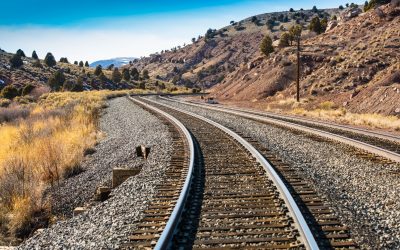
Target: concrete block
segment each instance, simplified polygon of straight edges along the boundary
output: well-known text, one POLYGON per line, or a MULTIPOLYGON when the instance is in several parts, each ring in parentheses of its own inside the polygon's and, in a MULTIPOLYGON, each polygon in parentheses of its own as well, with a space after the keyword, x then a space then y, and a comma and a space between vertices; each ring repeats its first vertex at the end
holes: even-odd
POLYGON ((112 172, 112 188, 114 188, 118 186, 124 182, 127 179, 132 176, 133 176, 137 175, 140 171, 140 169, 130 169, 118 168, 114 168, 112 172))

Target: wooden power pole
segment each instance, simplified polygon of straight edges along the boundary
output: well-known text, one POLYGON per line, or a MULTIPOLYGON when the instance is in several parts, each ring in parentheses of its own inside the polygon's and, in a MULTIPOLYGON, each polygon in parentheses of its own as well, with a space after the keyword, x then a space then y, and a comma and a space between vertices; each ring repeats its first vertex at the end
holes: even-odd
POLYGON ((300 102, 300 39, 301 41, 300 36, 298 36, 297 43, 297 80, 296 84, 297 92, 297 102, 300 102))

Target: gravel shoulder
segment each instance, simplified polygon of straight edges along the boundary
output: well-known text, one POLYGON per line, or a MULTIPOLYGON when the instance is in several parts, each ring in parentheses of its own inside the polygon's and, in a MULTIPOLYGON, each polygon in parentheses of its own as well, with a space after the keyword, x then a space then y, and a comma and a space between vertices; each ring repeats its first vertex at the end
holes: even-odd
POLYGON ((351 228, 352 236, 362 249, 400 249, 400 244, 400 186, 400 164, 389 165, 370 161, 353 155, 354 150, 346 145, 335 143, 330 143, 313 139, 306 135, 292 132, 288 130, 264 124, 216 111, 212 111, 167 101, 162 102, 202 115, 226 126, 231 127, 247 136, 254 138, 278 155, 285 162, 294 168, 297 172, 311 183, 321 196, 327 198, 336 213, 343 223, 351 228))
POLYGON ((55 206, 55 211, 60 215, 64 215, 67 219, 57 222, 50 227, 26 240, 18 249, 116 249, 135 228, 135 224, 141 219, 149 201, 155 193, 155 186, 161 181, 170 158, 172 140, 166 126, 154 116, 142 109, 125 98, 118 98, 109 101, 109 106, 101 118, 100 125, 106 136, 96 147, 96 152, 87 158, 83 165, 86 171, 72 178, 63 181, 57 191, 60 202, 55 206), (97 187, 105 184, 110 186, 111 180, 111 172, 114 167, 130 168, 141 167, 140 174, 130 178, 118 187, 113 190, 109 199, 92 207, 89 211, 71 218, 71 212, 76 206, 81 206, 91 199, 97 187), (135 156, 135 148, 141 144, 152 147, 149 157, 146 161, 135 156))

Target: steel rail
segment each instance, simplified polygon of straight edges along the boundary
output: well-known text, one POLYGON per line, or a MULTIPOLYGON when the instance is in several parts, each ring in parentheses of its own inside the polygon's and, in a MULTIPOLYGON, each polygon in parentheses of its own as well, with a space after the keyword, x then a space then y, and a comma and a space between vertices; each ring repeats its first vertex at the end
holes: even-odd
POLYGON ((156 244, 155 248, 156 250, 167 249, 171 241, 177 226, 181 218, 181 215, 184 209, 185 204, 188 197, 191 185, 194 168, 194 145, 193 140, 191 135, 185 126, 178 120, 172 116, 165 112, 143 102, 133 98, 129 96, 129 99, 154 111, 164 116, 173 123, 181 130, 185 137, 188 143, 189 149, 189 166, 187 175, 179 197, 162 233, 156 244))
MULTIPOLYGON (((252 109, 241 108, 235 107, 229 107, 222 105, 214 105, 221 108, 235 111, 239 111, 248 113, 258 115, 280 119, 284 118, 285 119, 290 119, 296 121, 304 122, 309 124, 323 126, 335 129, 339 129, 355 133, 360 133, 360 134, 378 138, 395 142, 400 144, 400 136, 388 133, 382 132, 372 131, 367 129, 359 128, 347 125, 337 124, 331 122, 323 121, 319 121, 308 118, 300 117, 292 115, 286 115, 263 111, 259 111, 252 109)), ((202 105, 207 106, 212 106, 215 104, 202 104, 188 101, 188 102, 202 105)), ((176 100, 176 98, 170 98, 176 100)))
POLYGON ((290 122, 284 121, 277 119, 255 114, 251 114, 240 111, 236 111, 223 108, 202 105, 164 97, 159 97, 168 101, 172 101, 196 107, 204 108, 217 111, 223 112, 234 115, 255 120, 262 122, 265 122, 285 127, 294 129, 326 138, 332 140, 337 141, 368 152, 391 160, 400 163, 400 154, 366 143, 353 139, 343 136, 321 130, 290 122))
POLYGON ((236 133, 220 124, 202 116, 161 103, 148 99, 145 100, 163 106, 188 115, 204 121, 220 129, 240 143, 243 147, 247 149, 251 154, 262 166, 274 184, 277 188, 281 197, 285 202, 288 207, 288 209, 298 227, 299 232, 302 238, 307 249, 319 249, 318 245, 304 217, 292 196, 283 181, 273 167, 269 163, 261 154, 258 150, 253 147, 250 143, 236 133))

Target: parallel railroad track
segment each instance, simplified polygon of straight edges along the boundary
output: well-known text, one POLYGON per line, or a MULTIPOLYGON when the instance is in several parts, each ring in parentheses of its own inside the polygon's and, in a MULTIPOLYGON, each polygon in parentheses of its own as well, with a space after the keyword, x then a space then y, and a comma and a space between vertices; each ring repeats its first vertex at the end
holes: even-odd
POLYGON ((389 163, 400 162, 400 137, 387 134, 374 132, 361 129, 351 128, 349 126, 335 125, 322 122, 315 122, 302 118, 296 118, 292 116, 282 116, 274 114, 253 111, 244 109, 223 107, 220 105, 213 105, 201 104, 190 102, 186 102, 170 98, 160 97, 165 100, 177 102, 188 105, 232 114, 260 122, 272 124, 297 130, 321 137, 347 144, 370 154, 360 154, 364 157, 368 157, 372 159, 379 157, 379 161, 389 163))
POLYGON ((168 197, 168 189, 162 188, 155 198, 156 207, 151 205, 140 228, 133 233, 125 247, 130 248, 152 248, 163 249, 168 245, 171 249, 224 248, 306 248, 310 249, 325 248, 354 248, 355 244, 351 239, 347 228, 340 224, 332 211, 310 186, 265 148, 248 138, 259 150, 259 152, 245 140, 230 130, 199 116, 146 101, 157 108, 175 117, 191 130, 194 140, 195 161, 191 189, 183 212, 175 231, 172 227, 173 237, 159 240, 159 234, 166 234, 164 225, 172 221, 169 216, 172 209, 170 199, 175 199, 178 195, 175 189, 168 197), (265 157, 269 158, 270 163, 266 163, 265 157))

